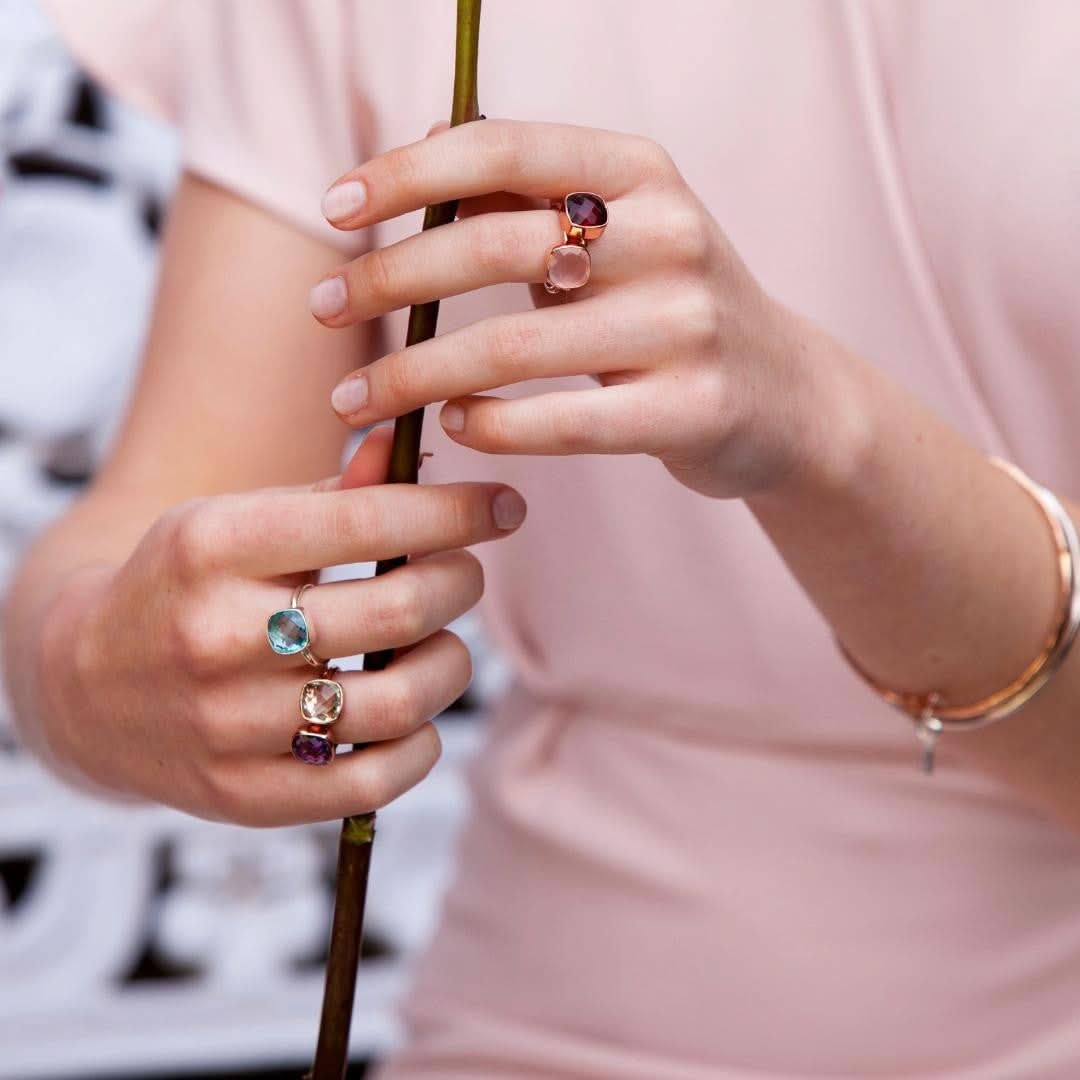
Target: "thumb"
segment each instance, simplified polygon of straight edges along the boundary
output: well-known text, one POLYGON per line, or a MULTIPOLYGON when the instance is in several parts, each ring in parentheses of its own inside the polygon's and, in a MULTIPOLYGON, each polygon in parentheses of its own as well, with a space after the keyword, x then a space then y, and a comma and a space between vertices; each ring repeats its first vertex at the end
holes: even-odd
POLYGON ((312 485, 309 490, 323 492, 350 489, 379 484, 386 481, 394 429, 386 424, 371 428, 340 475, 324 479, 312 485))
POLYGON ((356 488, 384 483, 386 481, 394 428, 390 425, 378 425, 370 430, 364 437, 360 445, 342 472, 339 484, 340 489, 356 488))

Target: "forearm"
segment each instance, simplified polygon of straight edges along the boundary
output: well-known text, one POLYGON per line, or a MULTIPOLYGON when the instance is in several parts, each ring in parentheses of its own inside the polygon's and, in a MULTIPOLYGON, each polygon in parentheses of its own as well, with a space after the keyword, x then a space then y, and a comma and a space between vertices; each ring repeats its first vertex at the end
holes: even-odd
POLYGON ((90 492, 35 542, 19 569, 5 603, 5 672, 16 719, 29 745, 43 747, 36 705, 43 642, 59 595, 88 577, 87 567, 116 568, 127 559, 149 526, 170 507, 196 497, 313 481, 337 471, 346 434, 325 403, 330 388, 342 372, 363 358, 371 343, 366 327, 339 339, 329 337, 306 313, 302 301, 307 279, 338 258, 337 253, 204 181, 185 177, 170 212, 156 309, 138 382, 122 429, 90 492))
MULTIPOLYGON (((809 326, 803 342, 824 376, 818 383, 826 394, 844 396, 843 408, 860 416, 860 424, 836 423, 837 407, 824 396, 813 405, 820 417, 814 451, 784 485, 747 500, 754 514, 845 647, 882 684, 919 693, 935 691, 953 703, 973 702, 1009 684, 1039 653, 1058 614, 1060 600, 1051 533, 1041 510, 1016 482, 903 389, 809 326)), ((945 738, 949 747, 1080 829, 1080 727, 1073 718, 1080 695, 1080 659, 1073 653, 1048 687, 1014 716, 986 728, 945 738)))

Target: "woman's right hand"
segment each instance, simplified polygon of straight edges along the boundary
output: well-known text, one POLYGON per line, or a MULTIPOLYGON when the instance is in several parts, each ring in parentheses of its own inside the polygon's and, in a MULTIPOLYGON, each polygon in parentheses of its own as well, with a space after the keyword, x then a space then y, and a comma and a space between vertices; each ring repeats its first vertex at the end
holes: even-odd
POLYGON ((419 782, 438 760, 440 740, 431 720, 465 690, 472 676, 468 650, 445 626, 478 602, 484 586, 480 563, 463 546, 511 534, 525 517, 524 500, 505 485, 464 483, 441 486, 371 485, 384 474, 389 431, 378 428, 368 436, 340 484, 212 497, 179 506, 157 520, 122 567, 80 570, 61 591, 46 617, 40 656, 43 692, 37 713, 47 744, 58 761, 114 791, 162 802, 202 817, 251 825, 280 825, 335 818, 377 809, 419 782), (359 753, 341 754, 329 768, 312 768, 293 759, 289 744, 301 721, 297 703, 302 684, 319 674, 300 657, 276 655, 266 640, 267 617, 283 607, 312 568, 387 558, 407 553, 411 562, 375 579, 322 584, 304 593, 303 607, 318 635, 319 655, 345 656, 390 648, 400 650, 385 671, 338 673, 346 704, 332 732, 340 743, 371 743, 359 753))

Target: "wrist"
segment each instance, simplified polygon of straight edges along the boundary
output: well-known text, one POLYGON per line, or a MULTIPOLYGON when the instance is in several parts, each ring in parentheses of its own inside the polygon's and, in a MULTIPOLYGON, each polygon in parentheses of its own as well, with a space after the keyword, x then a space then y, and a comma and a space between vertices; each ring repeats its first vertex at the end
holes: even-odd
POLYGON ((787 376, 789 406, 779 417, 783 426, 782 441, 786 448, 782 468, 777 469, 771 483, 746 499, 752 508, 778 501, 832 499, 856 490, 870 469, 879 440, 879 426, 876 422, 874 372, 863 360, 810 321, 778 305, 781 328, 778 337, 787 356, 792 360, 787 376))
POLYGON ((68 782, 84 788, 89 782, 79 764, 81 740, 93 735, 88 709, 94 697, 86 676, 92 663, 89 656, 93 643, 86 629, 90 612, 98 605, 114 573, 111 567, 93 566, 74 569, 58 584, 40 610, 33 637, 34 647, 25 659, 25 668, 20 674, 16 696, 20 728, 31 749, 56 773, 68 782))

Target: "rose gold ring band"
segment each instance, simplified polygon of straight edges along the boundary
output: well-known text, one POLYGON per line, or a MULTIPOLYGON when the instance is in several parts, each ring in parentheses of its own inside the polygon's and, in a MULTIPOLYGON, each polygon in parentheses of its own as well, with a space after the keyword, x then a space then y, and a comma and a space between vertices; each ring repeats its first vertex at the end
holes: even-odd
POLYGON ((552 202, 552 208, 558 211, 564 239, 549 250, 547 258, 544 285, 546 292, 553 294, 566 294, 587 284, 591 274, 591 256, 587 246, 589 241, 599 238, 607 224, 608 216, 606 203, 602 197, 592 192, 576 191, 552 202))

